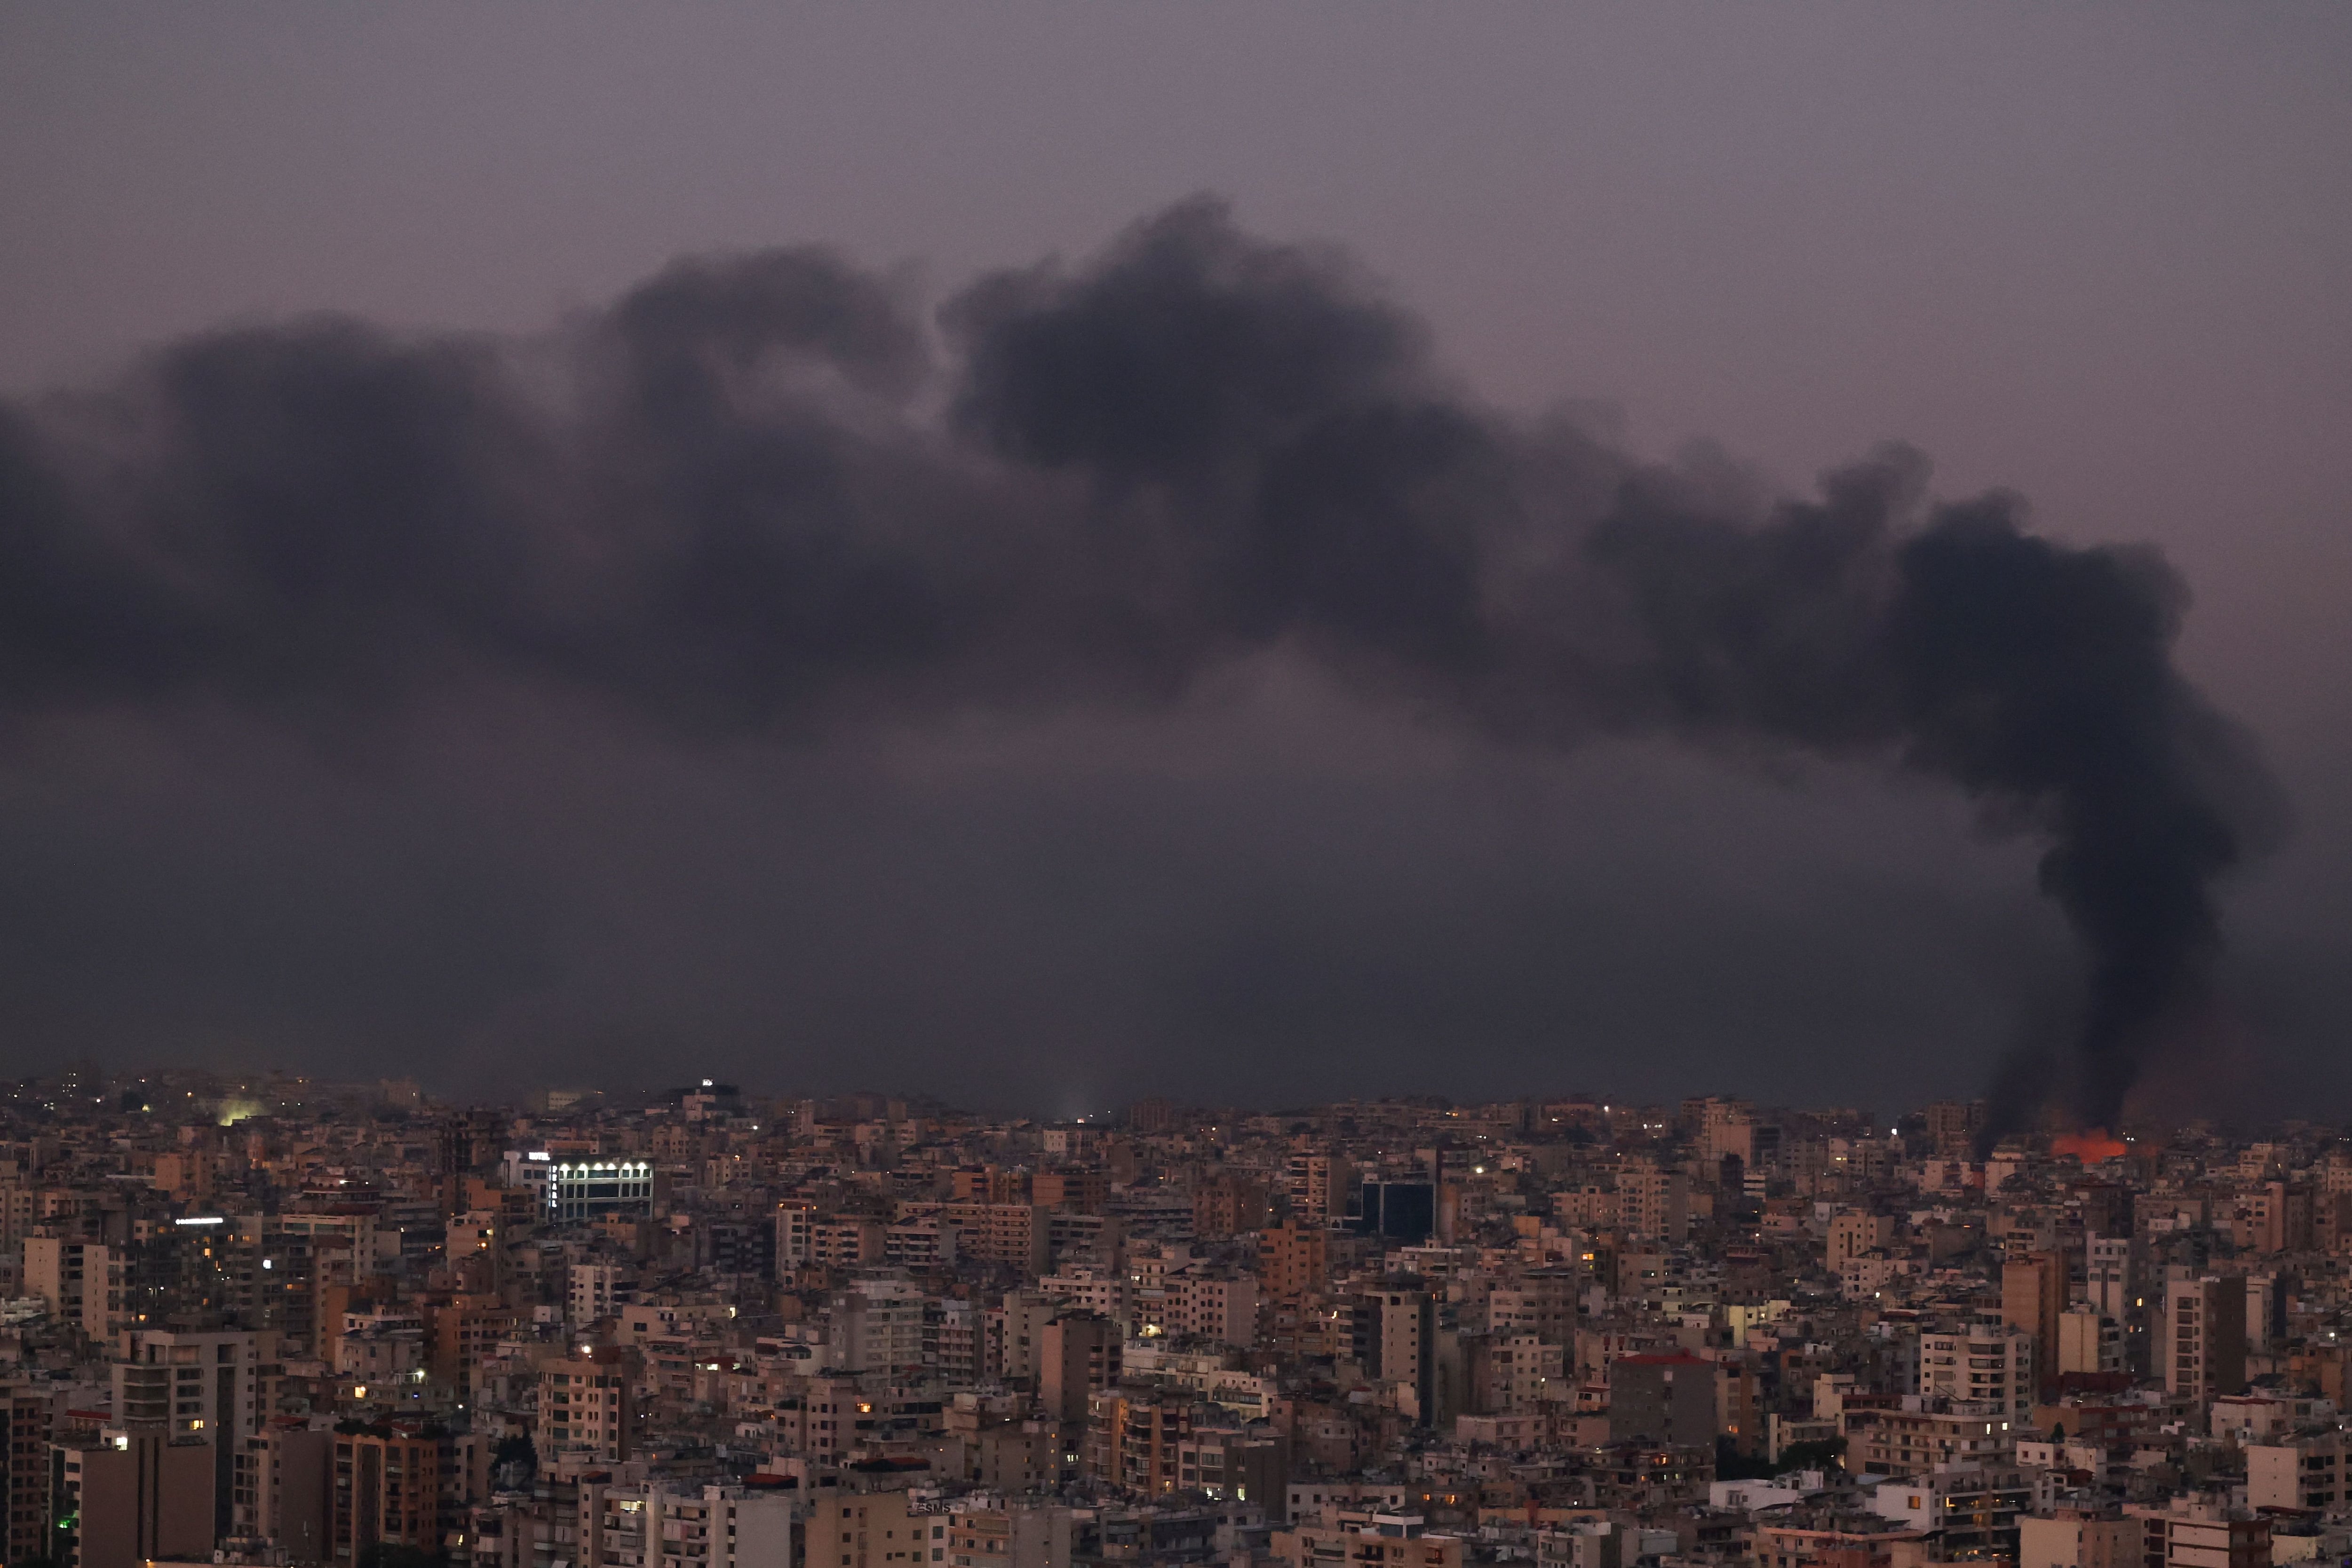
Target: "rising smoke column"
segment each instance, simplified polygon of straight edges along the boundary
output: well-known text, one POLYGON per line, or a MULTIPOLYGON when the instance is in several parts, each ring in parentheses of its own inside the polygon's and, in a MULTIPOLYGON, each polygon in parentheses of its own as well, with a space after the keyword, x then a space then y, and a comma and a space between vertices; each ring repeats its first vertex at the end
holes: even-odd
POLYGON ((2061 907, 2084 950, 2086 993, 2077 1040, 2074 1112, 2085 1127, 2114 1128, 2147 1053, 2168 1033, 2192 1028, 2208 1002, 2212 964, 2221 947, 2214 882, 2262 842, 2277 815, 2247 738, 2180 677, 2169 656, 2187 595, 2176 578, 2148 552, 2068 549, 2022 533, 2000 500, 1948 508, 1933 528, 1899 546, 1901 589, 1889 615, 1889 653, 1904 695, 1907 760, 2023 819, 2051 841, 2039 866, 2042 891, 2061 907))
POLYGON ((0 412, 0 709, 30 746, 40 716, 220 706, 333 740, 486 682, 587 692, 675 737, 761 737, 809 746, 858 725, 1080 706, 1159 710, 1240 658, 1309 659, 1373 701, 1519 747, 1567 747, 1595 734, 1667 733, 1906 767, 1951 780, 2002 825, 2047 839, 2042 876, 2087 959, 2074 1114, 2110 1124, 2146 1052, 2204 1006, 2219 936, 2212 886, 2260 838, 2269 786, 2249 744, 2179 676, 2169 653, 2186 596, 2147 551, 2066 548, 2027 533, 2004 498, 1930 507, 1924 459, 1893 447, 1825 477, 1816 497, 1759 502, 1699 468, 1646 464, 1575 430, 1502 415, 1446 382, 1416 320, 1361 282, 1343 256, 1251 239, 1213 202, 1190 201, 1141 223, 1091 261, 983 277, 927 321, 902 287, 813 249, 681 262, 566 331, 530 343, 396 336, 340 319, 209 336, 163 349, 115 386, 0 412))

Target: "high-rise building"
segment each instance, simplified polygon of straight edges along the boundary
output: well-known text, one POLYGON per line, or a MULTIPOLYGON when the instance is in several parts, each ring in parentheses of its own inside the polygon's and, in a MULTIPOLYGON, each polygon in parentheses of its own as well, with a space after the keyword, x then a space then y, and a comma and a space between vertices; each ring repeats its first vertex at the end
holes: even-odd
POLYGON ((77 1324, 90 1340, 107 1343, 127 1327, 125 1288, 126 1261, 121 1249, 93 1242, 49 1236, 33 1236, 24 1243, 24 1278, 26 1293, 42 1298, 55 1317, 77 1324))
POLYGON ((739 1276, 748 1279, 769 1279, 774 1277, 776 1232, 773 1226, 751 1220, 713 1218, 698 1223, 694 1230, 697 1266, 716 1274, 739 1276))
POLYGON ((1203 1272, 1187 1272, 1169 1281, 1162 1301, 1162 1327, 1170 1333, 1218 1341, 1236 1348, 1246 1348, 1257 1337, 1259 1287, 1255 1277, 1203 1272))
POLYGON ((1180 1443, 1192 1429, 1197 1396, 1189 1390, 1145 1388, 1125 1383, 1091 1399, 1086 1437, 1086 1469, 1102 1482, 1151 1497, 1176 1490, 1181 1482, 1180 1443))
POLYGON ((1312 1227, 1327 1225, 1345 1213, 1352 1194, 1344 1190, 1343 1166, 1327 1152, 1303 1151, 1291 1154, 1285 1168, 1285 1188, 1292 1214, 1300 1224, 1312 1227))
POLYGON ((627 1458, 633 1445, 635 1422, 634 1380, 621 1347, 596 1346, 587 1355, 547 1363, 541 1369, 534 1442, 541 1462, 545 1466, 565 1452, 578 1452, 611 1461, 627 1458))
POLYGON ((1286 1299, 1324 1288, 1329 1279, 1329 1235, 1326 1228, 1303 1227, 1296 1218, 1259 1233, 1259 1277, 1262 1288, 1271 1298, 1286 1299))
POLYGON ((2020 1532, 2019 1563, 2039 1564, 2070 1564, 2074 1568, 2140 1568, 2147 1531, 2141 1521, 2124 1515, 2112 1502, 2087 1506, 2057 1505, 2046 1511, 2024 1515, 2017 1520, 2020 1532))
POLYGON ((2091 1235, 2085 1242, 2085 1302, 2120 1328, 2122 1334, 2124 1369, 2140 1376, 2151 1375, 2148 1326, 2161 1310, 2160 1299, 2151 1311, 2148 1269, 2145 1250, 2136 1239, 2126 1236, 2091 1235))
MULTIPOLYGON (((1287 1479, 1287 1439, 1266 1428, 1214 1427, 1197 1429, 1178 1440, 1177 1450, 1179 1489, 1201 1492, 1214 1500, 1281 1504, 1287 1479)), ((1006 1568, 1024 1568, 1015 1563, 1006 1568)))
POLYGON ((925 1304, 921 1293, 903 1280, 860 1280, 853 1288, 835 1296, 826 1310, 838 1368, 845 1373, 866 1372, 913 1375, 923 1365, 925 1304))
POLYGON ((205 1561, 214 1550, 211 1447, 200 1436, 174 1434, 152 1425, 109 1427, 95 1438, 78 1438, 52 1445, 51 1527, 44 1555, 62 1568, 132 1568, 155 1560, 205 1561))
POLYGON ((2124 1333, 2119 1325, 2084 1302, 2061 1315, 2056 1352, 2057 1373, 2115 1374, 2126 1370, 2124 1333))
POLYGON ((1001 1325, 998 1372, 1008 1380, 1035 1379, 1042 1355, 1045 1328, 1062 1309, 1061 1303, 1042 1290, 1012 1291, 1003 1298, 998 1315, 1001 1325))
POLYGON ((0 1181, 0 1254, 14 1253, 19 1250, 40 1219, 41 1192, 34 1186, 22 1182, 0 1181))
POLYGON ((632 1296, 633 1271, 614 1263, 576 1263, 569 1266, 566 1281, 566 1322, 576 1330, 613 1317, 632 1296))
POLYGON ((803 1201, 787 1200, 780 1205, 774 1217, 775 1240, 773 1250, 775 1266, 780 1275, 807 1264, 812 1259, 814 1228, 816 1223, 816 1205, 803 1201))
POLYGON ((1001 1205, 1023 1203, 1032 1200, 1027 1172, 988 1165, 961 1166, 950 1174, 950 1195, 951 1201, 961 1204, 1001 1205))
POLYGON ((131 1335, 129 1358, 111 1366, 115 1417, 132 1426, 153 1425, 174 1437, 190 1437, 207 1445, 213 1466, 211 1532, 225 1539, 233 1531, 236 1458, 267 1417, 276 1374, 275 1335, 231 1331, 141 1330, 131 1335))
POLYGON ((0 1417, 6 1419, 5 1438, 0 1448, 5 1455, 5 1536, 0 1539, 8 1564, 25 1563, 43 1556, 48 1526, 49 1455, 53 1426, 53 1406, 47 1386, 14 1381, 0 1388, 0 1417))
POLYGON ((1976 1325, 1958 1330, 1923 1332, 1919 1338, 1918 1391, 1921 1395, 1991 1406, 2014 1432, 2031 1418, 2037 1388, 2035 1337, 2007 1323, 1976 1325))
POLYGON ((1037 1204, 1060 1211, 1087 1214, 1100 1214, 1108 1197, 1108 1178, 1101 1170, 1075 1166, 1057 1166, 1036 1173, 1032 1181, 1032 1197, 1037 1204))
POLYGON ((1369 1375, 1381 1382, 1402 1384, 1414 1392, 1419 1420, 1424 1424, 1433 1419, 1435 1331, 1434 1305, 1427 1291, 1390 1286, 1365 1291, 1354 1302, 1353 1354, 1369 1375))
POLYGON ((317 1341, 314 1242, 310 1234, 287 1229, 278 1216, 248 1216, 228 1221, 219 1237, 221 1326, 276 1334, 281 1352, 310 1353, 317 1341))
POLYGON ((1609 1433, 1612 1443, 1631 1442, 1712 1448, 1719 1426, 1721 1370, 1716 1363, 1685 1354, 1619 1355, 1609 1365, 1609 1433))
POLYGON ((808 1568, 907 1568, 915 1562, 929 1563, 934 1530, 943 1548, 946 1521, 912 1513, 905 1491, 879 1490, 868 1492, 821 1492, 808 1501, 803 1524, 803 1546, 795 1560, 808 1568))
POLYGON ((1202 1184, 1194 1196, 1194 1234, 1202 1239, 1219 1239, 1244 1232, 1261 1229, 1271 1221, 1271 1207, 1265 1186, 1254 1177, 1228 1172, 1202 1184))
POLYGON ((1677 1245, 1688 1238, 1688 1179, 1681 1170, 1663 1168, 1648 1161, 1630 1162, 1618 1176, 1619 1220, 1630 1234, 1677 1245))
POLYGON ((1940 1102, 1927 1106, 1926 1113, 1926 1131, 1936 1155, 1948 1158, 1968 1159, 1973 1156, 1975 1141, 1983 1127, 1985 1106, 1982 1101, 1940 1102))
POLYGON ((1119 1381, 1124 1337, 1118 1324, 1109 1317, 1091 1312, 1065 1312, 1050 1321, 1043 1331, 1038 1364, 1038 1396, 1047 1416, 1067 1423, 1083 1422, 1093 1396, 1108 1390, 1119 1381))
MULTIPOLYGON (((957 1202, 944 1205, 940 1212, 941 1224, 953 1227, 958 1231, 956 1247, 959 1257, 997 1263, 1032 1276, 1045 1273, 1051 1262, 1052 1211, 1028 1203, 994 1204, 957 1202)), ((877 1261, 883 1229, 877 1228, 877 1261)))
MULTIPOLYGON (((578 1491, 578 1559, 582 1568, 784 1568, 795 1561, 793 1538, 795 1495, 766 1487, 665 1485, 614 1486, 606 1481, 584 1480, 578 1491)), ((901 1529, 886 1523, 876 1531, 877 1550, 866 1554, 881 1568, 910 1568, 926 1561, 920 1542, 910 1549, 901 1529)), ((852 1528, 862 1522, 856 1509, 873 1505, 861 1495, 847 1513, 852 1528)), ((908 1528, 919 1531, 925 1521, 908 1521, 908 1528)), ((813 1563, 832 1562, 820 1554, 813 1563)))
POLYGON ((1498 1285, 1488 1293, 1486 1327, 1491 1334, 1532 1334, 1550 1343, 1572 1343, 1579 1315, 1578 1299, 1586 1282, 1583 1273, 1564 1267, 1525 1270, 1516 1285, 1498 1285))
POLYGON ((1752 1124, 1750 1105, 1743 1101, 1711 1096, 1692 1105, 1693 1137, 1699 1158, 1709 1165, 1718 1164, 1727 1156, 1739 1158, 1745 1166, 1751 1149, 1747 1131, 1752 1124))
POLYGON ((2126 1504, 2125 1512, 2142 1521, 2146 1533, 2138 1561, 2147 1568, 2264 1568, 2272 1560, 2271 1520, 2266 1516, 2230 1508, 2209 1499, 2177 1494, 2162 1504, 2126 1504))
POLYGON ((457 1295, 428 1311, 428 1372, 440 1386, 453 1392, 460 1403, 472 1406, 480 1396, 480 1373, 486 1362, 495 1357, 499 1344, 517 1324, 517 1312, 496 1296, 478 1294, 457 1295))
POLYGON ((2220 1396, 2242 1393, 2246 1385, 2246 1291, 2243 1280, 2236 1277, 2196 1276, 2182 1270, 2167 1281, 2163 1322, 2157 1347, 2167 1390, 2200 1406, 2220 1396))
POLYGON ((2147 1281, 2144 1251, 2136 1239, 2126 1236, 2092 1235, 2085 1239, 2085 1300, 2096 1312, 2120 1323, 2128 1322, 2135 1313, 2144 1310, 2147 1281))
POLYGON ((425 1553, 438 1552, 467 1506, 487 1497, 488 1474, 487 1437, 474 1434, 457 1436, 436 1426, 404 1421, 335 1432, 328 1531, 331 1563, 346 1568, 370 1559, 378 1547, 400 1547, 425 1553))
POLYGON ((326 1552, 336 1436, 329 1420, 289 1416, 272 1417, 247 1439, 236 1459, 235 1504, 231 1540, 247 1543, 268 1542, 295 1563, 320 1563, 326 1552))
POLYGON ((2285 1336, 2287 1291, 2278 1275, 2267 1272, 2246 1275, 2245 1339, 2249 1352, 2267 1351, 2285 1336))
POLYGON ((2069 1302, 2069 1281, 2066 1257, 2057 1251, 2038 1251, 2009 1258, 2002 1266, 2002 1322, 2032 1337, 2038 1395, 2046 1398, 2054 1395, 2059 1369, 2058 1343, 2060 1321, 2069 1302))
POLYGON ((1009 1501, 1001 1507, 959 1507, 946 1516, 946 1559, 960 1568, 1069 1568, 1078 1537, 1076 1511, 1059 1502, 1009 1501))
POLYGON ((2310 1249, 2314 1244, 2314 1191, 2307 1184, 2272 1180, 2251 1191, 2245 1198, 2239 1240, 2242 1248, 2268 1255, 2310 1249))

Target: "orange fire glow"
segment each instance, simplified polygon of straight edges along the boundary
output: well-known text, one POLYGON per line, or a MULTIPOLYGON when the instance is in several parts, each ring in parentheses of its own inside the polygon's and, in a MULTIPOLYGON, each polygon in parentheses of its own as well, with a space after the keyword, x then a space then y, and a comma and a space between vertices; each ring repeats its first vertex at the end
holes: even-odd
POLYGON ((2128 1151, 2125 1143, 2109 1135, 2104 1128, 2094 1128, 2079 1132, 2061 1134, 2052 1139, 2051 1151, 2053 1157, 2074 1156, 2086 1166, 2123 1157, 2128 1151))

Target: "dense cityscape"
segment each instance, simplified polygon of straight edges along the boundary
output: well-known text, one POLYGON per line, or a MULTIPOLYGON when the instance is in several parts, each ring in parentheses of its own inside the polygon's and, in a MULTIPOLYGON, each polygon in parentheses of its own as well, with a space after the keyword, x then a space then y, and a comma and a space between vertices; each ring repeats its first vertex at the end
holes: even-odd
POLYGON ((1580 1096, 1465 1106, 1424 1097, 1248 1113, 1143 1101, 1099 1121, 995 1120, 886 1094, 774 1099, 706 1080, 658 1096, 544 1092, 527 1109, 439 1105, 405 1080, 362 1084, 80 1070, 15 1089, 5 1158, 7 1562, 112 1568, 160 1561, 495 1568, 1065 1568, 1092 1563, 1427 1568, 1479 1563, 1886 1568, 1937 1562, 2224 1568, 2342 1557, 2352 1536, 2342 1411, 2351 1350, 2352 1140, 2297 1123, 2247 1139, 2202 1127, 1989 1138, 1979 1103, 1942 1103, 1897 1117, 1707 1098, 1641 1107, 1580 1096))
POLYGON ((2352 4, 1079 4, 310 5, 0 4, 0 1568, 2352 1568, 2352 4))

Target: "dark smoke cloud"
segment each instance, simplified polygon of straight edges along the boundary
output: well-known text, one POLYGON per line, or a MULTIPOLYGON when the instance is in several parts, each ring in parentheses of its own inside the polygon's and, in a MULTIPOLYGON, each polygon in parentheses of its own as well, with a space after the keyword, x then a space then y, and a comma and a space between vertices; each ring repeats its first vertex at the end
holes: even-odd
POLYGON ((517 687, 585 695, 685 744, 828 735, 975 713, 1165 710, 1244 659, 1306 659, 1365 697, 1512 748, 1561 747, 1597 735, 1677 734, 1731 747, 1849 756, 1949 779, 1998 825, 2046 841, 2041 882, 2081 941, 2086 976, 2070 1097, 2076 1116, 2112 1124, 2143 1058, 2204 1009, 2220 941, 2212 887, 2272 831, 2274 796, 2248 741, 2172 668, 2183 590, 2150 553, 2062 546, 2027 532, 2010 497, 1931 504, 1923 458, 1892 447, 1824 478, 1815 497, 1756 502, 1699 465, 1652 465, 1571 427, 1506 417, 1446 382, 1419 326, 1330 253, 1261 243, 1200 200, 1150 218, 1090 262, 983 278, 927 320, 905 287, 814 250, 684 262, 545 341, 403 338, 343 319, 231 332, 168 347, 116 388, 0 412, 0 705, 29 748, 45 716, 226 709, 290 727, 336 750, 458 693, 517 687))

